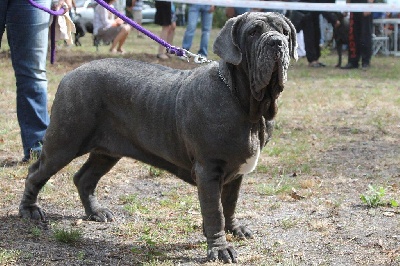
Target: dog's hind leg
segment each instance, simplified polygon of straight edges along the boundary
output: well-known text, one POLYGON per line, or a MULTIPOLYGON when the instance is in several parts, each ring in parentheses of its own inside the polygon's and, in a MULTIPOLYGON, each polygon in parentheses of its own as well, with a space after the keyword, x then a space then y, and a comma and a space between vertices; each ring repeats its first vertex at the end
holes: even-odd
POLYGON ((30 218, 36 220, 46 221, 46 217, 44 212, 41 209, 38 203, 37 198, 40 190, 46 183, 50 178, 50 177, 56 173, 66 165, 73 159, 75 158, 75 153, 71 152, 69 153, 61 149, 56 152, 51 153, 51 156, 47 156, 46 146, 44 148, 40 157, 29 169, 28 175, 25 182, 25 188, 21 202, 19 208, 19 215, 24 218, 30 218))
POLYGON ((75 174, 74 178, 74 182, 77 188, 88 219, 103 222, 113 221, 113 215, 111 211, 106 208, 104 208, 99 204, 97 199, 95 195, 95 191, 97 184, 101 177, 109 171, 120 159, 120 158, 94 152, 92 152, 88 159, 79 171, 75 174))
POLYGON ((243 177, 243 175, 241 175, 231 182, 223 186, 221 198, 225 220, 225 231, 233 233, 233 235, 243 239, 252 238, 253 234, 247 227, 240 225, 235 216, 235 211, 241 185, 243 177))

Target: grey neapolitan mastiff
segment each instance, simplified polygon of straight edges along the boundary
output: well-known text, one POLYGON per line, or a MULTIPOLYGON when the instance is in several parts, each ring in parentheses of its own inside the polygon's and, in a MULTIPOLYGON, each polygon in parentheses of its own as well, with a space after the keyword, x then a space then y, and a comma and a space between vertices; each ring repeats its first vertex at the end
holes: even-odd
POLYGON ((277 111, 277 98, 284 88, 290 57, 297 59, 296 31, 288 19, 278 13, 248 13, 228 20, 217 37, 212 49, 222 60, 201 66, 193 70, 178 70, 158 65, 124 59, 107 59, 90 62, 67 74, 60 83, 52 108, 51 121, 45 137, 41 156, 30 168, 19 210, 21 217, 43 220, 47 218, 37 202, 38 193, 50 177, 77 157, 90 152, 89 158, 73 178, 77 188, 87 216, 101 222, 114 220, 112 212, 98 203, 95 194, 96 185, 101 177, 105 174, 124 156, 130 157, 166 170, 187 182, 197 186, 203 221, 203 228, 208 244, 208 259, 213 260, 219 259, 225 262, 237 262, 237 253, 227 242, 225 233, 229 231, 240 238, 251 238, 253 233, 235 218, 235 210, 243 175, 254 170, 261 150, 271 136, 273 119, 277 111))

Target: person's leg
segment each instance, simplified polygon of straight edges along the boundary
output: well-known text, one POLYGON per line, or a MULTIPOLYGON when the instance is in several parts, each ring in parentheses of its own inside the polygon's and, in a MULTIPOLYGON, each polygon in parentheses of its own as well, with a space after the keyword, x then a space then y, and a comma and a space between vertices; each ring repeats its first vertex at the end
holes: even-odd
POLYGON ((306 54, 304 42, 304 34, 302 29, 298 34, 297 32, 297 39, 298 45, 297 52, 299 57, 304 57, 306 54))
POLYGON ((121 28, 120 32, 119 32, 114 41, 118 42, 117 43, 117 51, 122 53, 124 50, 122 48, 126 40, 131 28, 129 25, 125 24, 121 27, 121 28))
MULTIPOLYGON (((15 72, 17 91, 17 112, 18 120, 21 130, 21 135, 24 152, 24 159, 28 161, 31 152, 40 153, 43 138, 49 122, 49 118, 47 106, 47 90, 46 61, 48 44, 49 14, 30 5, 28 1, 8 1, 9 5, 8 7, 6 20, 8 41, 10 46, 12 63, 15 72)), ((37 0, 38 3, 50 8, 51 0, 37 0)))
MULTIPOLYGON (((173 41, 175 33, 176 23, 177 22, 173 21, 172 22, 168 29, 166 40, 166 42, 172 45, 173 45, 173 41)), ((174 57, 173 56, 173 54, 167 53, 165 54, 170 58, 174 57)))
POLYGON ((123 51, 122 47, 131 29, 130 25, 124 24, 123 25, 116 27, 112 27, 104 31, 101 29, 99 29, 98 38, 102 39, 102 40, 107 42, 111 40, 110 52, 116 53, 117 52, 123 52, 123 51))
POLYGON ((185 33, 183 38, 182 47, 183 49, 190 50, 195 32, 196 31, 197 23, 199 15, 199 6, 197 5, 192 5, 189 7, 188 14, 188 21, 185 33))
POLYGON ((202 6, 201 13, 201 19, 202 31, 200 44, 200 48, 198 52, 200 54, 206 57, 208 54, 208 45, 210 34, 211 29, 212 27, 213 13, 208 11, 210 10, 210 5, 204 5, 206 6, 202 6))
MULTIPOLYGON (((170 58, 165 54, 166 52, 166 48, 162 45, 160 43, 158 50, 157 58, 164 60, 170 58)), ((169 26, 162 26, 162 29, 160 34, 160 38, 163 40, 167 40, 171 25, 167 25, 169 26)))
MULTIPOLYGON (((134 20, 137 24, 142 25, 142 19, 143 15, 142 14, 142 10, 134 10, 133 12, 133 16, 134 20)), ((143 38, 143 34, 139 31, 137 29, 137 37, 139 38, 143 38)))
POLYGON ((6 17, 8 6, 8 1, 0 1, 0 49, 1 47, 1 42, 4 31, 5 31, 6 17))
POLYGON ((304 36, 304 42, 306 53, 307 62, 312 63, 318 60, 317 52, 315 49, 315 43, 319 41, 319 39, 315 40, 315 31, 319 30, 314 23, 310 15, 303 20, 302 25, 303 32, 304 36))
POLYGON ((314 18, 314 24, 316 28, 316 29, 314 32, 314 48, 316 57, 316 61, 318 62, 321 55, 321 50, 320 41, 322 36, 321 35, 321 26, 319 23, 319 16, 314 18))
POLYGON ((357 13, 352 12, 351 14, 350 12, 349 28, 348 41, 348 64, 340 68, 345 69, 351 69, 358 68, 359 54, 358 48, 359 50, 358 43, 359 41, 358 36, 359 32, 358 31, 357 13))
POLYGON ((166 40, 167 42, 168 43, 172 45, 173 43, 173 41, 175 33, 176 26, 176 22, 171 22, 173 23, 169 26, 166 40))
POLYGON ((360 54, 362 62, 362 66, 367 68, 370 64, 370 62, 372 54, 372 34, 373 28, 372 15, 368 15, 370 16, 364 16, 361 18, 362 22, 361 24, 360 49, 360 54))

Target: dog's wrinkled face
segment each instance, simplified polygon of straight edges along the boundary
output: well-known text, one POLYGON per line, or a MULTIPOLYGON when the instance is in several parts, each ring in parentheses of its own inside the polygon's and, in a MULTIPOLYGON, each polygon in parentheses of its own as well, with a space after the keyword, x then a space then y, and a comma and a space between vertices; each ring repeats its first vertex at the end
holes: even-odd
POLYGON ((263 103, 257 105, 254 115, 253 120, 257 120, 261 113, 272 119, 276 112, 274 103, 282 90, 287 79, 287 72, 291 57, 297 60, 297 53, 296 30, 290 21, 285 17, 277 13, 264 13, 252 12, 230 19, 221 31, 214 44, 214 52, 222 58, 225 62, 241 67, 246 73, 250 83, 249 85, 253 99, 251 103, 254 107, 256 102, 263 103))

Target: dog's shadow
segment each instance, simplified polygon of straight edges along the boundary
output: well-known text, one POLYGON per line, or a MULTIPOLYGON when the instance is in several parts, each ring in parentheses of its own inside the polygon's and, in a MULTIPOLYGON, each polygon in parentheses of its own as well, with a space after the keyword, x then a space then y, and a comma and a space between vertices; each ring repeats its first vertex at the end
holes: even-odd
POLYGON ((155 243, 151 241, 140 241, 140 243, 134 242, 134 239, 129 239, 125 243, 115 238, 110 234, 107 241, 107 236, 99 237, 99 234, 108 234, 106 233, 101 233, 103 227, 108 227, 113 228, 115 226, 92 222, 98 225, 91 229, 91 234, 87 233, 89 225, 84 221, 82 225, 74 227, 73 222, 78 217, 64 216, 57 214, 49 214, 51 221, 46 223, 40 223, 25 219, 13 214, 14 215, 0 216, 0 243, 7 243, 7 246, 0 245, 0 250, 11 253, 22 249, 24 254, 15 259, 15 263, 23 265, 29 262, 35 261, 35 263, 41 264, 47 261, 57 261, 61 264, 68 265, 79 260, 86 265, 141 265, 146 262, 163 261, 169 261, 178 262, 181 264, 205 264, 207 261, 202 248, 198 256, 189 258, 186 252, 203 246, 204 242, 200 241, 189 243, 155 243), (62 220, 65 225, 65 231, 73 230, 78 231, 86 231, 79 240, 72 243, 64 243, 56 239, 55 234, 56 229, 61 228, 60 224, 62 220), (70 221, 71 226, 67 225, 70 221))
POLYGON ((0 166, 4 168, 10 168, 18 166, 29 166, 30 162, 24 162, 20 160, 18 160, 14 158, 8 157, 9 158, 1 159, 0 162, 0 166))

